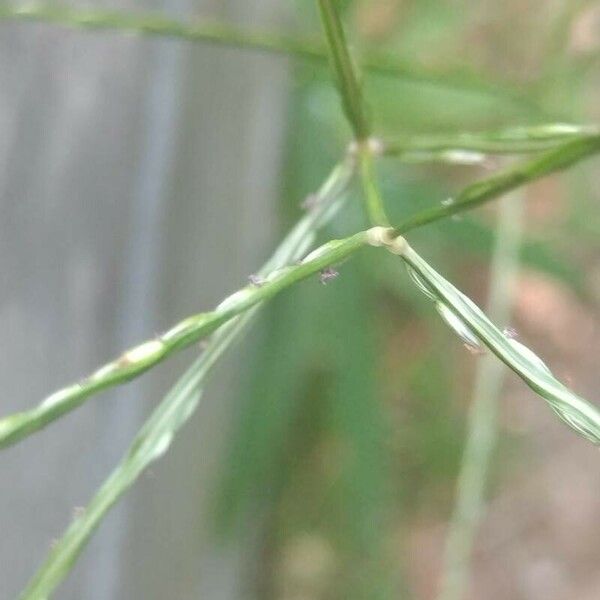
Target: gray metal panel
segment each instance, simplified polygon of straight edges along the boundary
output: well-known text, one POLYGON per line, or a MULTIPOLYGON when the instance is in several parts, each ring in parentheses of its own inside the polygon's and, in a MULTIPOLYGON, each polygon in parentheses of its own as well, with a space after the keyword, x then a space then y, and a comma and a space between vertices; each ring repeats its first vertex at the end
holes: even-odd
MULTIPOLYGON (((49 392, 81 376, 128 345, 148 337, 191 312, 203 310, 240 284, 266 255, 270 244, 285 110, 286 64, 280 59, 170 41, 152 41, 110 33, 88 34, 39 25, 0 24, 0 347, 1 415, 31 406, 49 392)), ((209 543, 206 511, 235 390, 235 378, 223 369, 213 382, 199 413, 169 453, 108 518, 57 597, 68 599, 240 598, 240 549, 218 554, 209 543)), ((184 366, 185 359, 179 359, 141 380, 102 396, 50 428, 0 455, 0 598, 13 598, 40 562, 53 538, 61 534, 75 507, 85 504, 127 447, 130 438, 184 366)), ((194 12, 272 24, 273 0, 241 2, 204 2, 205 9, 194 12)), ((185 12, 184 1, 169 8, 185 12)))

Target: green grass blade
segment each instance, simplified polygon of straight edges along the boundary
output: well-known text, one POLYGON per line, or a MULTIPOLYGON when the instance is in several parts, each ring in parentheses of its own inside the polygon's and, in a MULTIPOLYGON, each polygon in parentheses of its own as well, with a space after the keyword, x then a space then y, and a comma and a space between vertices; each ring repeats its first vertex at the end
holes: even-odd
POLYGON ((422 285, 426 287, 434 297, 433 300, 441 314, 460 335, 474 336, 486 346, 532 389, 545 400, 561 419, 579 434, 596 444, 600 444, 600 410, 570 390, 555 378, 543 361, 528 348, 500 331, 473 302, 440 275, 407 244, 401 250, 403 259, 422 281, 422 285))
MULTIPOLYGON (((145 423, 124 457, 93 498, 84 512, 73 521, 21 595, 19 600, 46 600, 70 571, 91 536, 109 510, 132 485, 147 466, 162 456, 168 449, 177 431, 192 414, 199 401, 205 379, 213 365, 234 340, 240 336, 258 309, 257 305, 229 322, 215 332, 203 354, 186 372, 145 423)), ((317 195, 319 200, 314 209, 295 226, 259 273, 265 274, 301 258, 314 240, 317 229, 332 218, 344 199, 344 194, 353 174, 355 162, 348 160, 336 167, 317 195)))
POLYGON ((235 47, 277 54, 290 55, 309 60, 325 61, 327 56, 325 47, 311 42, 273 33, 248 31, 229 24, 179 20, 157 12, 131 12, 98 8, 76 8, 47 4, 21 3, 13 4, 1 3, 0 8, 0 20, 47 23, 72 28, 87 30, 119 31, 147 36, 154 36, 235 47))

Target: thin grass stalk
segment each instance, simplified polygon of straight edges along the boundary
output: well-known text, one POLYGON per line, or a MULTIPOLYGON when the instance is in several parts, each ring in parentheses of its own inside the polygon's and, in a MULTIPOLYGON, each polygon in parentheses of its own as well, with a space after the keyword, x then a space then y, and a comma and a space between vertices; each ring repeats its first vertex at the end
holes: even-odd
POLYGON ((257 284, 247 286, 223 301, 215 311, 187 318, 157 338, 139 345, 127 351, 119 358, 101 367, 88 377, 78 383, 70 385, 52 394, 34 409, 11 415, 0 420, 0 448, 9 446, 25 438, 78 407, 93 395, 114 386, 126 383, 173 355, 208 335, 239 314, 277 293, 298 277, 310 276, 309 272, 314 266, 317 273, 322 267, 318 266, 323 260, 327 262, 338 252, 328 253, 318 258, 316 263, 297 265, 282 272, 278 265, 286 265, 291 248, 307 250, 307 240, 314 241, 313 231, 329 218, 337 208, 339 199, 349 184, 355 169, 355 158, 350 156, 336 167, 316 196, 316 204, 308 215, 292 230, 286 241, 275 253, 272 259, 258 274, 257 284))
MULTIPOLYGON (((166 352, 145 353, 153 348, 152 341, 141 345, 141 361, 131 363, 131 351, 125 353, 122 357, 100 369, 88 379, 55 392, 34 409, 6 417, 0 421, 0 448, 11 445, 79 406, 94 394, 113 386, 125 383, 184 347, 183 342, 194 343, 199 337, 175 337, 176 344, 171 348, 168 343, 166 352)), ((398 235, 467 210, 498 197, 511 190, 542 177, 564 169, 600 151, 600 134, 564 144, 535 159, 474 183, 463 190, 454 200, 423 211, 403 221, 395 227, 394 234, 398 235)), ((335 170, 328 182, 333 189, 341 183, 346 186, 355 167, 355 158, 351 156, 335 170)), ((202 331, 201 322, 196 321, 188 332, 202 331)), ((134 348, 133 358, 140 358, 139 352, 134 348)), ((205 324, 206 328, 203 333, 208 333, 211 329, 205 324)), ((313 216, 301 223, 310 223, 313 216)), ((184 327, 185 321, 176 327, 184 327)))
MULTIPOLYGON (((177 431, 192 415, 198 404, 207 375, 221 356, 243 333, 260 307, 256 305, 246 312, 234 318, 215 333, 204 352, 179 380, 146 422, 121 461, 93 498, 85 510, 72 522, 20 596, 18 600, 38 600, 50 598, 59 584, 67 577, 90 538, 110 509, 135 482, 142 472, 168 450, 177 431)), ((309 214, 296 225, 257 274, 263 276, 301 258, 314 241, 317 230, 334 216, 344 199, 344 195, 354 169, 354 161, 349 159, 335 169, 317 195, 318 201, 309 214)))
MULTIPOLYGON (((47 23, 64 27, 91 30, 120 31, 126 33, 169 38, 195 42, 222 45, 286 56, 290 56, 313 62, 325 62, 328 56, 326 46, 318 42, 298 39, 289 36, 264 32, 252 32, 226 24, 181 21, 157 12, 130 12, 105 9, 61 6, 39 3, 0 3, 0 20, 47 23)), ((362 56, 360 63, 363 68, 376 74, 409 80, 431 85, 503 98, 535 115, 540 115, 543 111, 538 104, 532 102, 521 88, 510 82, 493 81, 481 74, 464 69, 450 71, 436 71, 405 61, 389 54, 369 52, 362 56)))
MULTIPOLYGON (((47 599, 68 573, 91 535, 110 508, 135 481, 145 468, 168 450, 178 429, 188 420, 198 403, 206 375, 224 351, 241 332, 261 303, 288 286, 348 256, 376 238, 372 230, 326 244, 312 253, 296 266, 284 267, 292 259, 302 256, 308 238, 312 236, 316 221, 309 218, 305 235, 296 233, 289 237, 262 273, 265 281, 251 284, 225 300, 215 311, 187 319, 162 336, 135 348, 94 374, 91 379, 56 393, 36 410, 0 421, 0 440, 16 441, 80 404, 95 391, 127 381, 163 360, 174 352, 193 343, 203 336, 215 331, 207 350, 171 391, 139 432, 127 454, 92 500, 86 511, 75 520, 21 596, 22 600, 47 599)), ((447 309, 539 394, 546 399, 564 421, 596 443, 600 441, 600 415, 596 409, 561 385, 531 351, 506 339, 471 302, 423 261, 398 234, 409 229, 465 210, 544 175, 567 167, 600 149, 600 136, 596 135, 564 145, 556 151, 547 153, 536 162, 531 162, 469 187, 459 198, 439 209, 414 217, 394 231, 385 228, 386 245, 401 256, 426 283, 422 284, 427 294, 435 294, 447 309)), ((205 41, 255 48, 273 52, 303 55, 307 58, 321 58, 321 52, 276 37, 241 33, 219 26, 193 31, 172 22, 146 21, 126 22, 114 13, 98 13, 70 24, 92 28, 113 28, 178 37, 194 36, 205 41)), ((367 141, 370 131, 359 82, 348 49, 340 20, 332 0, 318 0, 332 63, 337 77, 345 112, 359 142, 367 141)), ((376 223, 386 226, 385 215, 369 162, 362 162, 366 195, 376 223)), ((35 20, 44 16, 33 8, 13 11, 13 17, 35 20)), ((0 7, 0 18, 10 18, 10 12, 0 7)), ((53 20, 51 8, 46 20, 53 20)))
MULTIPOLYGON (((476 530, 484 508, 484 497, 491 457, 497 440, 497 406, 505 373, 502 363, 492 354, 486 354, 477 365, 472 402, 469 412, 466 442, 457 483, 456 500, 447 535, 442 572, 439 600, 460 600, 464 597, 469 574, 472 549, 476 530)), ((509 322, 519 264, 519 250, 522 238, 522 195, 515 192, 500 205, 496 240, 490 276, 491 276, 487 313, 494 321, 501 323, 509 322)))
POLYGON ((337 263, 342 262, 366 243, 365 232, 359 233, 344 239, 330 241, 318 248, 300 263, 272 271, 264 279, 246 286, 224 299, 214 311, 189 317, 159 337, 129 350, 118 359, 104 366, 82 382, 63 389, 47 398, 38 408, 30 412, 17 414, 0 421, 0 447, 10 445, 38 430, 77 407, 90 396, 98 391, 124 383, 141 374, 182 349, 188 347, 212 333, 230 320, 274 296, 285 289, 337 263))
POLYGON ((386 213, 375 172, 374 155, 377 151, 373 146, 373 139, 360 145, 358 149, 358 156, 360 177, 363 189, 364 203, 367 215, 371 224, 389 227, 390 223, 389 219, 386 213))
POLYGON ((196 20, 182 21, 157 12, 129 12, 97 8, 80 8, 32 3, 10 4, 2 3, 0 7, 0 20, 46 23, 75 29, 116 31, 147 36, 153 36, 219 45, 283 55, 293 56, 307 60, 324 62, 327 58, 326 48, 321 44, 273 33, 248 31, 225 23, 200 22, 196 20))
POLYGON ((500 130, 469 133, 418 135, 409 135, 398 139, 388 140, 382 143, 382 153, 387 156, 396 157, 406 162, 414 162, 437 161, 464 164, 477 164, 485 161, 488 156, 506 154, 513 155, 533 153, 551 149, 566 142, 600 133, 596 125, 581 125, 565 123, 548 123, 550 124, 511 128, 500 130))
POLYGON ((600 445, 600 409, 575 393, 558 380, 547 366, 533 351, 499 329, 494 325, 480 308, 432 268, 401 236, 393 237, 390 230, 384 230, 383 234, 378 234, 378 240, 384 239, 383 243, 393 252, 402 256, 417 284, 426 295, 434 302, 436 310, 447 323, 468 345, 478 347, 482 344, 490 350, 529 386, 533 391, 547 402, 549 406, 561 420, 578 434, 596 445, 600 445))
POLYGON ((475 303, 444 278, 413 249, 404 237, 395 235, 393 228, 374 227, 367 232, 370 244, 374 246, 384 246, 392 253, 401 257, 416 285, 433 304, 440 316, 463 341, 468 347, 479 350, 485 347, 522 379, 525 384, 544 400, 560 419, 579 435, 596 445, 600 445, 600 408, 579 396, 558 380, 541 358, 506 332, 498 329, 475 303))
POLYGON ((600 152, 600 135, 594 135, 568 142, 544 153, 540 156, 476 182, 468 186, 456 196, 441 204, 410 217, 395 227, 395 235, 401 235, 411 230, 450 216, 472 209, 486 202, 543 177, 566 169, 600 152))
POLYGON ((318 4, 322 23, 328 45, 330 60, 342 101, 342 105, 346 116, 354 132, 356 140, 361 141, 366 140, 370 134, 370 125, 367 118, 361 87, 350 53, 339 14, 335 4, 335 0, 318 0, 318 4))

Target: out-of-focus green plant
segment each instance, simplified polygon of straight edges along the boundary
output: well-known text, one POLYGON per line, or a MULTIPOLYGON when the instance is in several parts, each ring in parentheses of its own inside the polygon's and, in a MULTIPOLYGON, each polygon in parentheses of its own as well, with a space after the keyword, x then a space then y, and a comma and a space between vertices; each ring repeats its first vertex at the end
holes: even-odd
MULTIPOLYGON (((404 261, 417 287, 430 300, 442 318, 471 349, 487 348, 546 402, 577 433, 596 444, 600 442, 600 411, 559 382, 534 352, 499 329, 467 296, 444 278, 410 246, 404 235, 418 228, 453 217, 554 172, 565 170, 600 151, 599 129, 562 122, 539 123, 542 107, 530 105, 527 95, 483 77, 430 70, 397 60, 394 55, 367 51, 359 62, 353 59, 340 17, 338 1, 316 0, 327 44, 300 41, 284 36, 245 32, 223 25, 187 24, 159 16, 50 7, 1 5, 0 19, 42 21, 91 29, 113 29, 249 48, 320 61, 329 58, 345 116, 353 132, 343 159, 318 191, 306 199, 307 215, 294 227, 270 260, 245 287, 224 300, 214 311, 188 318, 160 336, 131 349, 84 380, 53 393, 35 409, 0 419, 0 447, 17 443, 88 400, 94 394, 135 377, 211 333, 207 349, 177 383, 141 429, 124 458, 48 556, 21 596, 23 600, 48 598, 68 574, 87 541, 113 504, 133 485, 143 470, 167 451, 177 431, 196 409, 208 372, 234 338, 239 336, 262 303, 310 276, 320 274, 322 284, 337 276, 336 266, 357 254, 343 281, 324 300, 297 289, 297 300, 287 296, 277 304, 286 335, 275 332, 265 364, 278 363, 267 388, 262 374, 252 397, 261 398, 236 439, 220 505, 221 525, 229 525, 248 508, 246 491, 269 487, 276 516, 287 531, 300 533, 307 527, 324 531, 347 559, 348 568, 331 567, 343 576, 329 595, 342 598, 393 597, 393 574, 385 567, 383 532, 393 492, 387 482, 392 468, 385 449, 390 426, 376 400, 380 393, 375 354, 377 324, 371 309, 372 298, 367 284, 390 264, 383 252, 358 253, 364 247, 384 248, 404 261), (396 131, 392 117, 384 136, 375 135, 382 123, 367 103, 356 64, 371 72, 453 89, 461 93, 480 93, 497 101, 521 102, 538 117, 532 124, 475 132, 396 131), (538 155, 504 169, 439 202, 396 219, 398 207, 382 198, 394 196, 381 186, 380 170, 401 163, 484 164, 499 155, 538 155), (313 381, 327 381, 321 392, 325 404, 298 407, 294 399, 305 391, 296 369, 311 355, 320 359, 309 371, 313 381), (286 459, 277 449, 293 447, 308 465, 311 460, 307 439, 324 446, 331 463, 312 470, 286 459), (348 227, 359 232, 326 242, 309 253, 317 230, 327 223, 331 229, 348 227), (365 217, 358 217, 352 206, 339 211, 354 178, 359 180, 365 217), (317 499, 294 487, 316 470, 317 499), (308 507, 318 502, 328 520, 303 515, 297 503, 308 507), (335 313, 335 322, 323 313, 335 313), (369 228, 355 224, 367 220, 369 228)), ((455 535, 468 544, 473 534, 473 521, 463 528, 459 515, 455 521, 455 535)), ((532 247, 522 257, 536 264, 555 263, 532 247)), ((479 467, 472 489, 480 490, 488 465, 479 467)), ((419 111, 401 98, 393 102, 402 123, 402 108, 419 111)), ((481 493, 465 490, 461 500, 480 502, 481 493)), ((467 452, 465 466, 474 455, 467 452)))

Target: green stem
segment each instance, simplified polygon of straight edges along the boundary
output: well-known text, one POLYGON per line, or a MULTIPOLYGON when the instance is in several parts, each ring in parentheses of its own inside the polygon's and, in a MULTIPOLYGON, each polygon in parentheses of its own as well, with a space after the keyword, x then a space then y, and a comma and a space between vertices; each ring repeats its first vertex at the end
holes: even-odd
MULTIPOLYGON (((53 394, 35 409, 9 416, 0 421, 0 448, 14 443, 43 427, 60 416, 76 408, 96 392, 128 381, 169 356, 175 351, 194 343, 197 339, 209 333, 225 321, 212 312, 186 320, 159 338, 133 350, 133 357, 139 359, 131 362, 131 351, 127 352, 119 359, 102 368, 83 382, 68 387, 53 394)), ((406 220, 395 228, 394 233, 398 235, 479 205, 519 186, 551 173, 565 168, 600 151, 600 135, 569 143, 534 160, 469 186, 460 194, 455 202, 424 211, 406 220)), ((353 169, 350 161, 336 169, 336 173, 343 173, 344 188, 353 169)), ((331 182, 331 187, 334 191, 337 184, 331 182)), ((309 218, 303 223, 311 223, 309 218)))
POLYGON ((372 225, 377 225, 389 227, 390 223, 386 213, 376 177, 374 171, 375 166, 373 152, 368 142, 359 147, 358 153, 360 176, 364 194, 365 206, 368 218, 372 225))
POLYGON ((328 45, 330 61, 336 77, 338 87, 342 100, 343 109, 353 129, 356 139, 360 141, 367 139, 370 133, 370 127, 365 112, 361 89, 349 51, 341 21, 337 10, 334 5, 335 0, 318 0, 321 20, 328 45))
POLYGON ((421 257, 411 248, 402 236, 393 237, 393 231, 378 228, 377 239, 372 231, 370 237, 388 246, 391 251, 400 255, 420 282, 419 286, 435 303, 437 310, 444 319, 467 343, 479 346, 480 341, 515 373, 537 394, 544 399, 560 419, 578 434, 596 445, 600 444, 600 408, 576 394, 555 378, 551 371, 535 353, 519 342, 510 338, 496 327, 483 312, 474 303, 440 275, 421 257))
MULTIPOLYGON (((478 364, 474 386, 473 399, 469 414, 467 438, 457 485, 456 503, 449 527, 442 576, 440 600, 461 600, 464 596, 468 577, 471 554, 475 532, 483 511, 485 486, 491 457, 497 436, 497 404, 504 377, 504 370, 501 362, 492 354, 487 354, 478 364)), ((500 323, 508 323, 519 261, 519 251, 522 235, 522 199, 516 194, 500 205, 500 218, 497 229, 497 237, 491 272, 491 283, 487 312, 491 319, 500 323)))
POLYGON ((216 330, 229 320, 271 297, 287 287, 346 257, 360 246, 361 234, 333 244, 327 244, 320 249, 323 253, 303 263, 292 267, 280 268, 287 263, 292 249, 307 251, 307 242, 314 239, 314 232, 337 208, 336 201, 346 189, 355 169, 354 160, 349 158, 335 169, 318 193, 318 205, 292 231, 260 273, 265 279, 264 284, 247 286, 226 299, 212 312, 192 316, 179 323, 157 338, 139 345, 124 353, 117 359, 105 365, 80 382, 66 387, 54 393, 33 409, 6 417, 0 421, 0 448, 14 444, 78 407, 94 394, 114 386, 126 383, 179 351, 192 345, 216 330))
MULTIPOLYGON (((159 13, 132 13, 94 8, 90 9, 38 4, 4 4, 0 5, 0 20, 48 23, 66 27, 94 30, 120 31, 145 35, 149 35, 230 46, 281 55, 293 56, 306 60, 320 62, 327 60, 327 48, 320 44, 287 36, 261 32, 250 32, 225 24, 210 24, 179 21, 159 13)), ((532 102, 522 90, 510 82, 489 81, 485 76, 464 70, 444 71, 435 71, 399 59, 395 56, 371 52, 362 56, 361 65, 365 70, 381 75, 395 77, 426 84, 507 99, 533 115, 539 115, 544 112, 539 105, 532 102)))
POLYGON ((159 13, 128 12, 100 9, 71 8, 64 6, 55 6, 36 4, 12 5, 0 4, 0 20, 40 22, 81 29, 119 31, 144 35, 149 35, 222 45, 271 53, 296 56, 303 59, 323 61, 327 59, 326 47, 304 40, 298 40, 288 36, 262 32, 250 32, 228 24, 179 21, 159 13))
MULTIPOLYGON (((169 356, 174 352, 193 343, 226 321, 221 315, 209 313, 186 320, 156 340, 125 353, 122 357, 102 368, 83 382, 68 387, 53 394, 35 409, 9 416, 0 421, 0 448, 16 442, 41 428, 62 415, 77 407, 93 394, 107 388, 128 381, 169 356), (137 360, 131 361, 132 356, 137 360)), ((424 211, 406 220, 395 228, 395 235, 400 235, 408 231, 472 208, 542 176, 561 170, 600 151, 600 135, 571 142, 547 153, 536 159, 469 186, 451 203, 424 211)), ((381 213, 376 218, 384 218, 381 213)))
POLYGON ((600 408, 576 394, 555 378, 545 363, 530 349, 497 328, 477 305, 438 273, 411 247, 403 236, 397 235, 392 228, 375 227, 368 231, 369 243, 374 246, 384 246, 392 253, 400 256, 409 268, 409 273, 419 288, 434 304, 437 311, 444 320, 467 345, 478 348, 484 345, 516 374, 538 395, 545 400, 558 417, 579 435, 596 445, 600 445, 600 408))
POLYGON ((557 148, 549 151, 536 158, 499 173, 470 185, 454 198, 443 204, 421 212, 407 219, 395 227, 395 234, 400 235, 414 229, 464 211, 469 210, 519 187, 548 175, 565 169, 588 157, 600 152, 600 135, 594 135, 563 144, 557 148))
MULTIPOLYGON (((61 539, 54 547, 21 596, 20 600, 37 600, 50 597, 54 590, 68 574, 91 536, 109 510, 136 481, 145 468, 165 453, 178 430, 190 418, 198 404, 205 381, 212 367, 229 347, 244 331, 260 307, 256 305, 245 312, 234 318, 215 332, 203 353, 178 381, 143 426, 119 464, 94 496, 86 509, 69 527, 61 539)), ((265 277, 274 270, 279 269, 301 258, 313 243, 317 230, 333 217, 344 200, 344 195, 354 172, 355 163, 351 156, 335 168, 317 193, 317 203, 308 215, 301 219, 282 242, 258 274, 265 277)))
POLYGON ((484 132, 432 135, 410 135, 400 139, 384 142, 383 153, 387 156, 395 156, 407 161, 444 160, 451 162, 460 162, 460 153, 474 153, 484 159, 486 155, 511 154, 523 154, 548 150, 566 142, 599 133, 598 126, 552 123, 554 124, 539 125, 484 132))

